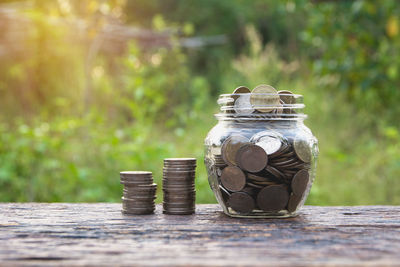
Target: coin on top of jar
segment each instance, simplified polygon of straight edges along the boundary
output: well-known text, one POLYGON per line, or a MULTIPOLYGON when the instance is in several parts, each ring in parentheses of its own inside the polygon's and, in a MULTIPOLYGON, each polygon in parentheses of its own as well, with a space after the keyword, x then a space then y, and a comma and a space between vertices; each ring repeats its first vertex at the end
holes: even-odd
POLYGON ((250 89, 248 87, 244 86, 239 86, 236 88, 235 89, 232 94, 232 98, 235 100, 239 98, 241 95, 242 94, 247 94, 251 93, 250 89))
POLYGON ((286 90, 279 90, 278 93, 280 98, 284 103, 285 104, 295 104, 296 102, 294 94, 290 91, 286 90))
POLYGON ((280 103, 280 98, 275 88, 269 85, 262 84, 257 86, 252 90, 250 98, 250 102, 253 107, 258 111, 264 113, 268 112, 272 112, 280 103))
POLYGON ((241 95, 235 100, 234 105, 234 110, 237 114, 244 115, 248 115, 253 113, 254 111, 254 109, 250 101, 250 95, 252 94, 245 94, 241 95))

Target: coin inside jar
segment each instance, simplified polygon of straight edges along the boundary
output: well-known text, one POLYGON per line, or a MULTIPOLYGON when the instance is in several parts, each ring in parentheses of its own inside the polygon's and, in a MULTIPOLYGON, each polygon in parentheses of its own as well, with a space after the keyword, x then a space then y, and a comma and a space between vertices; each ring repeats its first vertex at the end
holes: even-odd
POLYGON ((284 174, 277 169, 269 165, 267 165, 267 167, 265 169, 267 172, 268 173, 272 175, 272 177, 274 177, 280 179, 284 178, 284 174))
POLYGON ((242 170, 239 168, 235 166, 228 166, 222 170, 221 178, 221 182, 222 184, 227 190, 232 191, 239 191, 245 187, 246 183, 246 177, 242 170))
POLYGON ((308 170, 303 169, 299 171, 294 175, 294 176, 291 183, 292 190, 294 194, 299 196, 303 195, 303 194, 306 189, 309 182, 309 174, 308 170))
POLYGON ((311 149, 309 145, 305 140, 300 137, 297 137, 294 141, 293 145, 294 149, 295 152, 299 159, 306 163, 312 162, 311 161, 312 156, 311 152, 311 149))
POLYGON ((289 195, 287 190, 285 186, 281 185, 273 185, 265 187, 258 193, 257 198, 257 203, 260 209, 267 211, 274 212, 282 210, 285 208, 287 204, 289 199, 289 195))
POLYGON ((266 177, 262 176, 249 173, 247 175, 248 180, 249 179, 255 181, 264 182, 262 181, 266 181, 270 180, 266 177))
POLYGON ((271 155, 278 151, 281 147, 283 142, 283 138, 280 134, 273 132, 269 131, 266 131, 258 133, 251 138, 251 142, 255 143, 258 146, 262 147, 268 155, 271 155))
POLYGON ((228 200, 228 204, 231 208, 237 212, 242 213, 248 213, 252 211, 255 207, 255 203, 253 198, 248 194, 244 192, 235 192, 230 195, 228 200))
POLYGON ((242 146, 238 151, 236 157, 236 161, 239 167, 249 172, 258 172, 262 170, 266 167, 268 161, 268 157, 264 149, 256 145, 250 144, 249 144, 242 146))
POLYGON ((251 93, 250 100, 251 105, 258 111, 264 113, 273 111, 280 103, 280 99, 278 94, 277 93, 276 89, 269 85, 261 84, 254 88, 251 93))
POLYGON ((236 165, 236 154, 239 149, 245 144, 249 142, 248 138, 242 135, 233 135, 229 137, 223 142, 221 150, 222 158, 225 162, 226 164, 231 165, 236 165))
POLYGON ((296 211, 296 210, 299 205, 301 201, 303 196, 298 196, 292 193, 289 198, 287 210, 290 212, 292 212, 296 211))

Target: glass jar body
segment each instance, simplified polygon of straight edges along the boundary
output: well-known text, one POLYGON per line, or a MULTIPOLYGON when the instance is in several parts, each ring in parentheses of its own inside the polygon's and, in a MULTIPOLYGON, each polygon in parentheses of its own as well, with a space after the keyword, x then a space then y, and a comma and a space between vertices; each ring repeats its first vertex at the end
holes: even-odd
POLYGON ((217 125, 212 128, 205 140, 205 164, 207 169, 209 184, 225 214, 234 217, 257 217, 266 218, 289 217, 295 216, 297 211, 302 207, 309 193, 312 184, 315 178, 316 162, 318 151, 317 140, 301 119, 293 120, 262 120, 220 120, 217 125))

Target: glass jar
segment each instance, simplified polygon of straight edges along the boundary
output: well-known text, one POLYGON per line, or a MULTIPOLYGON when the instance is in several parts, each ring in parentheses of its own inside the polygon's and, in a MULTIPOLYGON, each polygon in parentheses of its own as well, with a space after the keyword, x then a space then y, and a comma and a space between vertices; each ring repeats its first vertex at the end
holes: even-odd
POLYGON ((217 125, 212 128, 205 140, 205 164, 207 169, 209 184, 225 214, 234 217, 271 218, 294 217, 299 208, 303 206, 315 177, 316 163, 318 152, 317 140, 303 122, 307 117, 303 112, 304 105, 302 96, 286 91, 279 91, 279 93, 271 94, 239 93, 219 95, 218 103, 221 107, 219 113, 215 115, 218 120, 217 125), (259 98, 263 101, 249 101, 259 98))

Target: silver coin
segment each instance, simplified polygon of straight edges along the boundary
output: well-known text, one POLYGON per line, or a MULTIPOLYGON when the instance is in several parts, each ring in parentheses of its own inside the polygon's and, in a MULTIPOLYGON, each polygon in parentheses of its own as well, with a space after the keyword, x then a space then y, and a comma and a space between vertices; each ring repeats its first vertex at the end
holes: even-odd
POLYGON ((254 144, 256 144, 258 146, 262 147, 268 155, 270 155, 274 153, 280 149, 282 143, 281 142, 279 139, 273 136, 266 136, 261 138, 260 138, 258 142, 254 144))
POLYGON ((249 140, 258 146, 262 147, 268 155, 270 155, 276 152, 281 148, 283 141, 283 136, 280 134, 276 132, 268 131, 264 131, 256 134, 249 140))
POLYGON ((236 100, 234 104, 234 109, 237 114, 246 115, 250 114, 254 112, 254 110, 250 102, 250 94, 243 94, 237 99, 236 100))

